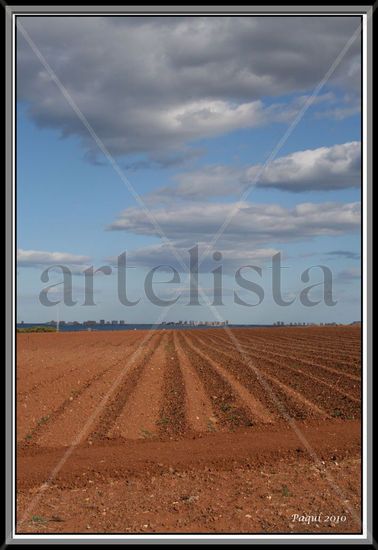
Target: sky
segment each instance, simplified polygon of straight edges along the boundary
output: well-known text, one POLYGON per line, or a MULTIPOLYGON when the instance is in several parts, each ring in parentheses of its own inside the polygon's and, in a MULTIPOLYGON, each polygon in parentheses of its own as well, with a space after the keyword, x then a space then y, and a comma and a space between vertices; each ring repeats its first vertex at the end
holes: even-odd
POLYGON ((129 323, 187 320, 227 320, 231 323, 316 322, 352 322, 360 319, 361 249, 361 44, 358 17, 62 17, 18 17, 17 62, 17 321, 125 319, 129 323), (198 246, 200 305, 189 305, 189 250, 198 246), (125 251, 127 260, 126 279, 127 296, 135 305, 123 305, 118 298, 118 256, 125 251), (94 305, 85 304, 86 268, 110 266, 111 274, 98 273, 93 277, 94 305), (272 257, 281 256, 281 294, 287 305, 278 304, 274 297, 272 257), (56 265, 64 265, 72 272, 73 304, 68 306, 61 268, 56 265), (324 273, 326 267, 332 275, 332 305, 325 298, 324 273), (164 305, 153 303, 146 293, 146 280, 153 269, 152 289, 164 305), (264 296, 238 284, 238 273, 261 288, 264 296), (303 305, 300 294, 311 285, 319 285, 308 291, 313 306, 303 305), (46 295, 54 305, 46 306, 40 302, 40 292, 51 286, 46 295), (222 289, 214 286, 215 268, 222 271, 222 289))

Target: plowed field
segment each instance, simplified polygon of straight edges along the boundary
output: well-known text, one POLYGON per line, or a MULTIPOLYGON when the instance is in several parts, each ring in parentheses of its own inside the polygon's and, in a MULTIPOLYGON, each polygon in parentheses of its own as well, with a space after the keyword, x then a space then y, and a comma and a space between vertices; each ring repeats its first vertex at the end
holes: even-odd
POLYGON ((359 327, 308 327, 302 328, 230 329, 50 333, 17 335, 17 533, 255 533, 356 533, 360 532, 361 341, 359 327))

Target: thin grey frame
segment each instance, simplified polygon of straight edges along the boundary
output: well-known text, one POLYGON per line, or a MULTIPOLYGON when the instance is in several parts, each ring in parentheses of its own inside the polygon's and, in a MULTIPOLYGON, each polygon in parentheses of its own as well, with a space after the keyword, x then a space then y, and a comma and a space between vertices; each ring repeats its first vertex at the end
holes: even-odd
POLYGON ((250 544, 254 542, 260 544, 372 544, 372 425, 372 301, 366 298, 372 296, 372 80, 372 6, 278 6, 221 6, 189 6, 103 6, 94 8, 90 6, 7 6, 5 26, 6 52, 5 76, 6 84, 6 291, 6 403, 6 512, 5 525, 7 537, 4 544, 65 544, 69 543, 86 544, 124 544, 128 541, 133 544, 231 544, 250 544), (41 535, 36 538, 14 538, 13 530, 14 510, 13 464, 14 454, 13 427, 14 417, 13 380, 15 311, 14 306, 15 262, 15 236, 14 232, 15 200, 13 187, 14 169, 14 138, 15 132, 13 117, 14 98, 13 79, 13 16, 23 14, 28 15, 49 14, 54 15, 79 14, 108 14, 114 12, 125 15, 136 13, 159 15, 171 13, 188 14, 206 14, 213 15, 241 13, 247 15, 266 13, 315 15, 322 14, 359 15, 367 15, 366 34, 366 62, 365 101, 363 105, 366 128, 366 141, 364 145, 367 189, 363 207, 366 218, 366 239, 364 245, 366 260, 362 291, 365 296, 366 310, 362 323, 365 331, 364 352, 367 362, 364 400, 366 404, 365 435, 366 452, 364 457, 366 482, 366 537, 357 539, 347 535, 337 538, 334 534, 326 538, 319 536, 285 535, 289 538, 271 538, 271 534, 265 534, 263 539, 256 535, 249 535, 244 538, 232 535, 227 538, 203 538, 189 534, 184 538, 179 538, 173 534, 166 538, 158 538, 153 535, 143 535, 130 539, 126 535, 121 538, 104 538, 91 534, 82 538, 59 535, 41 535))

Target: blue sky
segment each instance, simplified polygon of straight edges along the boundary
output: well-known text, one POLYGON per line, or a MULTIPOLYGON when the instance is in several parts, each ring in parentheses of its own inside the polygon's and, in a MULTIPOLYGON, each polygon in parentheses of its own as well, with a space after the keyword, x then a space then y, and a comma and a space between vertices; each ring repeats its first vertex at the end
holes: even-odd
MULTIPOLYGON (((125 319, 132 323, 154 322, 163 314, 166 320, 213 320, 217 315, 234 323, 326 321, 349 322, 360 319, 360 215, 361 185, 360 162, 360 41, 358 37, 272 160, 261 169, 359 23, 359 18, 285 18, 285 26, 279 18, 43 18, 23 18, 19 21, 84 116, 140 198, 139 204, 82 124, 21 33, 17 43, 17 187, 18 321, 40 322, 59 317, 64 320, 125 319), (188 262, 188 249, 197 244, 201 254, 227 218, 229 223, 210 251, 219 250, 223 255, 224 306, 188 306, 186 273, 177 263, 177 255, 188 262), (72 268, 75 306, 41 306, 38 293, 48 285, 40 280, 42 271, 59 262, 72 268), (333 296, 337 306, 318 305, 310 308, 300 305, 299 293, 306 285, 300 280, 303 270, 320 264, 328 266, 333 272, 333 296), (238 289, 234 277, 237 268, 250 264, 262 266, 263 278, 245 274, 265 288, 264 302, 254 308, 234 304, 233 290, 249 304, 257 299, 252 293, 238 289), (163 299, 182 296, 170 310, 152 305, 145 296, 143 284, 147 271, 161 264, 175 266, 180 272, 180 284, 161 284, 172 276, 164 270, 156 274, 156 293, 163 299), (127 270, 129 297, 141 298, 137 306, 127 308, 118 302, 114 258, 126 250, 131 268, 127 270), (281 251, 283 259, 283 295, 296 301, 286 308, 273 302, 271 288, 271 256, 281 251), (84 306, 84 268, 112 264, 114 275, 94 277, 96 307, 84 306), (160 231, 150 223, 153 217, 160 231)), ((210 256, 203 264, 200 282, 211 304, 214 262, 210 256)), ((314 268, 310 284, 322 282, 321 271, 314 268)), ((49 285, 61 282, 63 276, 53 269, 49 285)), ((321 287, 311 294, 320 300, 321 287)))

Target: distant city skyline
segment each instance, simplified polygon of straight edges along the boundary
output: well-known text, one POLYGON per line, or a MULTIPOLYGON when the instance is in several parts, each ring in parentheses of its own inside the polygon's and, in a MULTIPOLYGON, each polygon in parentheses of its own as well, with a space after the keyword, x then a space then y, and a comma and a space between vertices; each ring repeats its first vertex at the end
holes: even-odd
MULTIPOLYGON (((39 324, 59 327, 66 327, 81 326, 85 327, 108 326, 139 326, 151 325, 148 323, 130 323, 123 320, 102 320, 98 321, 94 320, 78 321, 60 321, 53 320, 39 324)), ((237 326, 239 325, 237 323, 233 324, 227 320, 221 321, 195 321, 191 320, 187 321, 177 320, 169 320, 167 321, 163 321, 157 326, 166 327, 174 326, 197 327, 207 326, 212 327, 237 326)), ((335 321, 325 321, 316 323, 312 322, 292 322, 286 323, 282 321, 275 321, 275 322, 263 324, 254 323, 250 324, 241 324, 241 326, 248 326, 255 327, 262 326, 289 327, 332 326, 343 325, 344 323, 339 323, 335 321)), ((16 324, 19 326, 30 325, 37 325, 40 323, 26 323, 22 321, 16 324)), ((359 324, 361 321, 353 321, 350 323, 345 323, 351 325, 359 324)))

